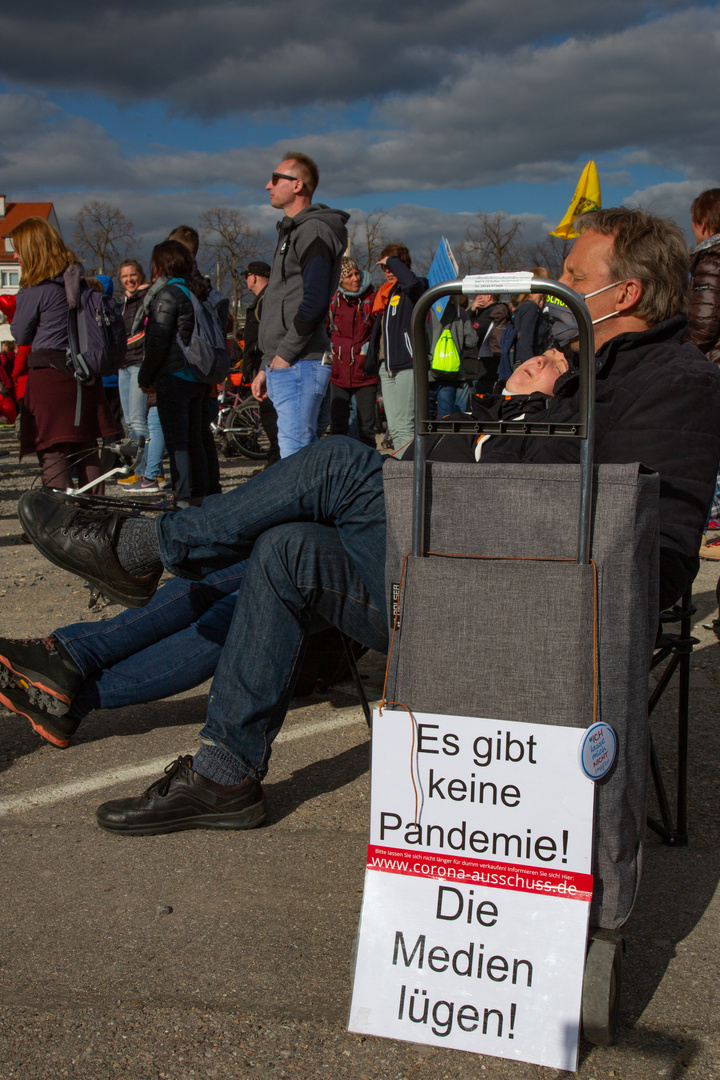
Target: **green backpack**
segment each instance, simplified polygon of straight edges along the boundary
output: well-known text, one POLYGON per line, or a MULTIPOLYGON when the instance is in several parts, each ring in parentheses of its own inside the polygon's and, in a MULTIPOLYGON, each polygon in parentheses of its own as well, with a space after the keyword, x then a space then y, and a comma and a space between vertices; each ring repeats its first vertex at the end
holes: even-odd
POLYGON ((439 337, 433 353, 431 367, 433 371, 449 374, 457 374, 460 369, 460 356, 451 333, 449 329, 444 329, 439 337))

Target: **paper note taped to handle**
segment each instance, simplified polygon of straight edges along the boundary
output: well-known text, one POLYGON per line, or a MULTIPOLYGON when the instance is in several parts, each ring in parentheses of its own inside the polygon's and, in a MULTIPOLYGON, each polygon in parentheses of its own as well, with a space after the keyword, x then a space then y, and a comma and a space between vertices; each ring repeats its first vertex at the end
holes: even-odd
POLYGON ((530 292, 530 286, 533 276, 532 272, 512 272, 476 275, 468 275, 462 279, 462 291, 464 295, 526 292, 530 292))

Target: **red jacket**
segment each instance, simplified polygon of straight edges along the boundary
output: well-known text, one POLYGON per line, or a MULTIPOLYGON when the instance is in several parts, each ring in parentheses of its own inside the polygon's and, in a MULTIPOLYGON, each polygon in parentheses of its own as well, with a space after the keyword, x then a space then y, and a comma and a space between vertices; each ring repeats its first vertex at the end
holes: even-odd
POLYGON ((330 305, 330 329, 333 352, 331 382, 346 389, 377 384, 379 380, 378 375, 366 375, 364 371, 365 356, 373 322, 372 311, 375 294, 374 288, 370 284, 357 296, 349 296, 338 289, 330 305))
POLYGON ((32 350, 32 346, 18 346, 16 352, 15 361, 12 374, 15 385, 15 390, 16 396, 19 401, 23 399, 28 376, 28 358, 32 350))
MULTIPOLYGON (((27 359, 31 351, 31 346, 19 346, 16 350, 13 368, 11 373, 14 383, 15 394, 18 400, 22 400, 24 396, 28 370, 27 359)), ((17 294, 0 294, 0 310, 6 316, 8 323, 12 321, 16 310, 17 294)))

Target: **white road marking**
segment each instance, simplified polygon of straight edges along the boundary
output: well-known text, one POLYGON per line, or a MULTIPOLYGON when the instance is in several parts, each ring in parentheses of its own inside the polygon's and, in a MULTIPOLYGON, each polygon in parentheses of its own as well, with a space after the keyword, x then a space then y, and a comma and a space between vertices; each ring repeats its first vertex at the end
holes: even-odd
MULTIPOLYGON (((0 816, 19 811, 57 804, 63 800, 127 781, 131 781, 162 773, 169 761, 166 755, 140 765, 110 769, 89 778, 66 784, 39 789, 0 800, 0 816)), ((364 715, 354 715, 337 717, 330 720, 316 722, 312 721, 281 731, 274 742, 287 743, 311 736, 365 723, 364 715)))

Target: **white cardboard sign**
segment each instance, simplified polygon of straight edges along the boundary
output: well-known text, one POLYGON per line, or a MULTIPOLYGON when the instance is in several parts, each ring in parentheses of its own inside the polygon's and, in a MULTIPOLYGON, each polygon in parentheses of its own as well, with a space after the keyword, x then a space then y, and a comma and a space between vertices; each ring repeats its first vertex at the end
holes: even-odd
POLYGON ((387 710, 373 722, 371 829, 349 1028, 353 1031, 526 1061, 566 1070, 576 1069, 587 925, 592 888, 591 867, 594 786, 579 767, 578 752, 582 729, 387 710))
POLYGON ((530 287, 533 277, 531 272, 518 271, 514 272, 468 275, 462 279, 462 292, 466 295, 511 292, 530 292, 530 287))

